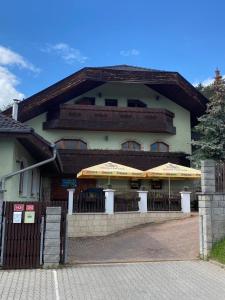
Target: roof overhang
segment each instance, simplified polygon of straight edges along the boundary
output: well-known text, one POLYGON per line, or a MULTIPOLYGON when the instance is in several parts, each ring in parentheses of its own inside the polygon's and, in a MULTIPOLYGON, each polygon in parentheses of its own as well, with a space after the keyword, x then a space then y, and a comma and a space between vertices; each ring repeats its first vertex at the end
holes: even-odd
MULTIPOLYGON (((45 140, 37 134, 34 132, 20 132, 14 131, 7 132, 0 130, 0 138, 2 137, 6 137, 15 138, 20 143, 24 146, 24 147, 31 155, 37 162, 42 162, 40 161, 46 160, 52 157, 53 153, 51 145, 45 140)), ((46 165, 48 166, 44 165, 40 169, 47 170, 50 172, 57 172, 57 173, 61 172, 60 165, 60 164, 57 158, 56 159, 56 160, 46 165)))
MULTIPOLYGON (((204 113, 206 108, 207 99, 199 92, 186 80, 177 72, 143 70, 139 69, 135 70, 108 68, 101 67, 103 68, 85 68, 58 82, 44 90, 24 100, 19 103, 19 120, 23 122, 28 120, 46 111, 54 105, 58 105, 66 102, 72 98, 76 97, 105 83, 112 82, 127 83, 140 84, 144 84, 159 93, 190 111, 193 123, 195 123, 198 117, 204 113)), ((12 113, 10 108, 3 113, 9 115, 12 113)))

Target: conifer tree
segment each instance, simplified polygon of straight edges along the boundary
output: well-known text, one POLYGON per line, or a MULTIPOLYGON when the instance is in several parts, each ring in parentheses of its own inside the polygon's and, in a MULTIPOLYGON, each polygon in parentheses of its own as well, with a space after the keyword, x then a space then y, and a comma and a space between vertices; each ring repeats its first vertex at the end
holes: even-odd
POLYGON ((192 158, 196 162, 204 159, 225 160, 225 81, 220 74, 219 70, 216 70, 215 80, 212 86, 213 90, 213 95, 209 99, 207 106, 206 113, 198 119, 199 122, 194 131, 198 137, 197 140, 193 141, 192 143, 195 149, 192 158))

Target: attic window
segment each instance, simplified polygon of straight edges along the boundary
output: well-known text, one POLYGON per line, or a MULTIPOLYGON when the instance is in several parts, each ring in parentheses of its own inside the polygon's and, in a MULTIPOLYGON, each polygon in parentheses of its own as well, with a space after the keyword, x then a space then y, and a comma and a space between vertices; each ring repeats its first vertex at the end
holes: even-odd
POLYGON ((83 97, 85 98, 81 98, 75 101, 75 104, 80 105, 95 105, 95 98, 93 97, 83 97))
POLYGON ((105 99, 105 106, 118 106, 118 100, 116 99, 105 99))
POLYGON ((79 139, 63 139, 56 142, 56 148, 59 149, 65 149, 69 150, 80 149, 87 149, 87 143, 86 143, 83 141, 79 139))
POLYGON ((130 107, 147 107, 147 105, 143 102, 141 100, 135 99, 128 99, 127 102, 127 106, 130 107))

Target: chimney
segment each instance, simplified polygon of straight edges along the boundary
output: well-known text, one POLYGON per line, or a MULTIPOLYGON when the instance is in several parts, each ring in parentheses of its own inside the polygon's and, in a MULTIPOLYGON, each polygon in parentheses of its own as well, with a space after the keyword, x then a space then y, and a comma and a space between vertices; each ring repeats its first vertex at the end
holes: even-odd
POLYGON ((13 99, 12 114, 12 118, 17 121, 18 117, 18 103, 21 101, 17 99, 13 99))

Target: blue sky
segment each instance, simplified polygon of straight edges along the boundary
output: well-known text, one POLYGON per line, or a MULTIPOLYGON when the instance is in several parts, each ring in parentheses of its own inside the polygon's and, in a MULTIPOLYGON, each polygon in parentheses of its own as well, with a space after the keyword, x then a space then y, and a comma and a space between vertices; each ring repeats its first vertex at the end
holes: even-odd
POLYGON ((1 3, 0 18, 0 105, 8 103, 12 97, 20 98, 29 96, 76 71, 85 66, 98 66, 118 64, 129 64, 165 70, 178 71, 188 80, 192 83, 200 82, 212 77, 216 66, 225 74, 225 20, 224 16, 225 8, 225 1, 193 0, 186 1, 176 0, 161 0, 156 1, 138 0, 109 1, 97 0, 73 0, 55 1, 41 0, 37 1, 27 0, 16 1, 9 0, 1 3))

